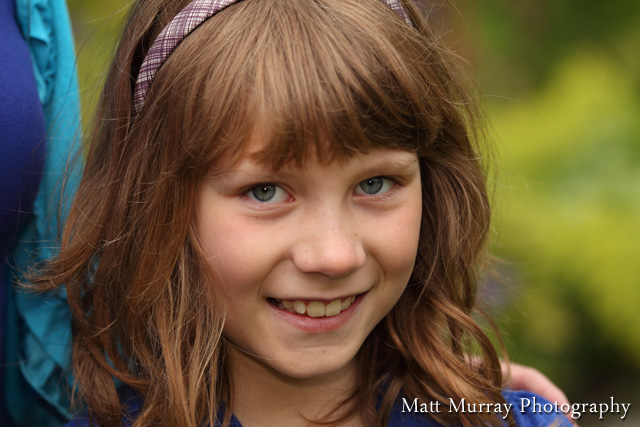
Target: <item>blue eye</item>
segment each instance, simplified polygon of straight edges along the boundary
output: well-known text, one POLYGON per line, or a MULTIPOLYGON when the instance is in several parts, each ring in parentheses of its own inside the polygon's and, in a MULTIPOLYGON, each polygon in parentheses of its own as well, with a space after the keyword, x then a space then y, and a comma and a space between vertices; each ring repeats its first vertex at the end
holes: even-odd
POLYGON ((355 190, 355 193, 361 195, 375 195, 382 194, 386 193, 392 189, 395 183, 392 179, 387 178, 383 177, 374 177, 363 181, 359 183, 355 190))
POLYGON ((276 203, 283 202, 287 200, 288 194, 280 186, 273 184, 261 184, 252 188, 245 194, 251 199, 257 202, 264 203, 276 203))

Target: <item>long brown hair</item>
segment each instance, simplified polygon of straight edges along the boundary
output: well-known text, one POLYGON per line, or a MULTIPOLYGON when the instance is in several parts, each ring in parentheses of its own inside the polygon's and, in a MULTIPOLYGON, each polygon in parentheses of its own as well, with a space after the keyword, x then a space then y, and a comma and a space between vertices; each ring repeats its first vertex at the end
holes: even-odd
MULTIPOLYGON (((38 282, 45 291, 65 285, 74 323, 73 360, 79 401, 87 403, 91 417, 102 427, 119 425, 127 404, 118 394, 114 378, 145 399, 134 425, 198 426, 207 421, 214 426, 222 402, 232 406, 229 379, 225 373, 224 302, 216 290, 215 272, 207 271, 192 222, 197 184, 220 158, 238 158, 255 128, 267 126, 271 140, 263 154, 266 162, 303 164, 311 154, 323 161, 383 146, 415 151, 420 158, 423 192, 423 215, 418 253, 413 275, 400 301, 368 337, 358 355, 361 368, 360 385, 344 404, 383 427, 400 395, 440 401, 502 402, 499 360, 491 342, 472 317, 490 216, 484 167, 474 137, 474 108, 451 67, 453 54, 441 46, 417 8, 403 2, 415 26, 411 27, 378 0, 302 0, 246 0, 231 6, 204 23, 178 46, 156 77, 141 113, 133 117, 132 86, 144 54, 161 29, 187 4, 189 0, 140 0, 132 11, 101 96, 83 179, 65 230, 61 254, 44 268, 38 282), (470 355, 479 356, 483 364, 469 363, 470 355)), ((443 412, 431 416, 443 424, 501 425, 491 414, 443 412)))

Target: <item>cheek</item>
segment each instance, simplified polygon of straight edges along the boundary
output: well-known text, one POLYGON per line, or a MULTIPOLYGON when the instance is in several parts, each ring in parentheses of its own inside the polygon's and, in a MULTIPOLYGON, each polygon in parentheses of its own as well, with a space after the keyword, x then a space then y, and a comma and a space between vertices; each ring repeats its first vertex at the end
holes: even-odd
POLYGON ((208 265, 216 274, 223 284, 231 282, 237 282, 238 276, 248 272, 245 263, 246 257, 240 254, 246 254, 249 249, 244 243, 240 242, 238 236, 242 235, 237 233, 232 223, 220 222, 220 220, 201 223, 198 229, 198 236, 207 258, 208 265))
POLYGON ((237 216, 217 212, 209 211, 207 215, 202 216, 197 228, 199 240, 206 255, 209 268, 213 270, 228 298, 235 300, 249 293, 254 293, 268 272, 274 256, 274 239, 266 233, 264 227, 252 226, 251 221, 243 220, 237 216))
POLYGON ((385 226, 380 228, 378 235, 378 242, 376 246, 379 252, 375 257, 382 263, 387 275, 401 278, 408 281, 414 266, 417 253, 419 239, 421 218, 421 203, 412 202, 406 209, 399 210, 397 214, 390 223, 385 226))

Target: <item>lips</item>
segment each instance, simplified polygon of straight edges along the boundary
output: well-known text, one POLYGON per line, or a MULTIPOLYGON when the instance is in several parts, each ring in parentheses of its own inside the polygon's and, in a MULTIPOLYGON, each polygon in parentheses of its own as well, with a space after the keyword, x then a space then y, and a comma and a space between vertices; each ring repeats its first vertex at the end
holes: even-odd
POLYGON ((336 299, 328 302, 316 301, 290 300, 270 299, 271 303, 283 310, 301 315, 305 315, 312 318, 329 317, 337 316, 339 314, 350 307, 356 299, 356 295, 340 299, 336 299))

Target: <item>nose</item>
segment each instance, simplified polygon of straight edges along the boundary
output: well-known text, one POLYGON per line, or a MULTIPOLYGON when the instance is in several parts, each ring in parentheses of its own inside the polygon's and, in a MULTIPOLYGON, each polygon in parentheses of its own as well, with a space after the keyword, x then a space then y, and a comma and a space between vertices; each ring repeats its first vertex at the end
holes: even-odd
POLYGON ((366 260, 366 255, 361 236, 353 225, 352 219, 341 213, 316 212, 310 215, 307 221, 302 221, 296 245, 293 250, 292 258, 295 265, 299 270, 305 273, 318 273, 331 278, 340 278, 348 275, 364 265, 366 260))

